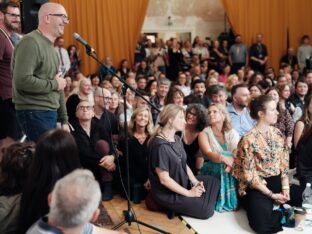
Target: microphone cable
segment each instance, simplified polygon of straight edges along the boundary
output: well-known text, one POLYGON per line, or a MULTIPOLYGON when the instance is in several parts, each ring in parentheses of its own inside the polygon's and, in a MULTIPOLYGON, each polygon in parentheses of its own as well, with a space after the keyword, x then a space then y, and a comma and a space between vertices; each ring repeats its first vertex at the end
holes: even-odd
MULTIPOLYGON (((102 115, 102 117, 104 113, 105 117, 105 120, 106 118, 109 126, 109 133, 110 139, 112 143, 113 153, 115 156, 117 163, 117 167, 118 173, 124 193, 126 195, 127 201, 130 201, 131 203, 130 196, 125 187, 121 171, 121 168, 119 160, 119 154, 115 144, 114 145, 112 127, 109 116, 105 113, 105 111, 109 111, 104 107, 104 111, 102 115)), ((130 208, 133 213, 135 220, 137 220, 137 216, 131 204, 130 207, 130 208)), ((137 222, 136 222, 138 229, 139 233, 142 234, 139 223, 137 222)), ((104 93, 102 87, 102 91, 103 103, 105 100, 104 93)), ((128 153, 127 157, 129 157, 129 155, 128 153)), ((129 158, 128 159, 125 160, 129 160, 129 158)), ((129 139, 124 139, 127 140, 129 139)), ((130 187, 129 190, 130 192, 130 187)), ((128 179, 130 179, 129 177, 128 179)))

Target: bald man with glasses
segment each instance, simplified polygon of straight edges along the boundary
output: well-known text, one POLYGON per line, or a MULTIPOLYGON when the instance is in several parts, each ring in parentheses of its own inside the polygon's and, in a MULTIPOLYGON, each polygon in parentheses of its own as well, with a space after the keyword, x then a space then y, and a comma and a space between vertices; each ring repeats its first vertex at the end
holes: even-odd
POLYGON ((67 114, 64 97, 64 88, 66 85, 66 80, 62 78, 60 70, 60 64, 58 56, 54 48, 54 43, 55 39, 63 35, 65 26, 70 22, 66 10, 62 5, 55 3, 45 3, 40 8, 38 14, 38 19, 39 23, 38 28, 25 36, 16 47, 14 52, 11 66, 13 77, 13 100, 15 104, 17 119, 22 129, 27 136, 28 140, 35 141, 46 131, 56 127, 56 123, 60 122, 63 129, 69 131, 67 114))

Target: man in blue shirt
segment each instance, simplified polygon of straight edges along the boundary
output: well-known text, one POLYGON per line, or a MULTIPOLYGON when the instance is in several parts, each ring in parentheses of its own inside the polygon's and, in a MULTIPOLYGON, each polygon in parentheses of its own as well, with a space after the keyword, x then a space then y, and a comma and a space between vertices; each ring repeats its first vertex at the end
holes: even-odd
POLYGON ((242 84, 234 85, 231 91, 232 97, 232 104, 228 105, 227 109, 232 122, 232 126, 239 134, 241 138, 243 136, 254 126, 255 122, 250 116, 250 115, 249 111, 247 107, 249 102, 249 91, 246 85, 242 84))

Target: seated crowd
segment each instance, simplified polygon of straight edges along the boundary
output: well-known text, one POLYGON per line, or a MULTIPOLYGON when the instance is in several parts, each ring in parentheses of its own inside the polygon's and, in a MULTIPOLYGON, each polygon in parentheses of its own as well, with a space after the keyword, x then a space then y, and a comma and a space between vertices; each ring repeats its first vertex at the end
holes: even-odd
MULTIPOLYGON (((242 207, 246 210, 250 226, 256 233, 274 233, 282 230, 280 213, 273 206, 287 203, 300 206, 300 196, 307 182, 312 182, 312 159, 304 152, 309 152, 305 147, 311 138, 312 128, 312 72, 305 64, 300 54, 296 57, 293 49, 289 48, 281 60, 279 72, 266 65, 269 56, 266 47, 262 42, 262 34, 258 34, 255 43, 249 49, 242 43, 240 35, 235 36, 235 42, 230 48, 228 40, 208 42, 196 37, 192 46, 191 41, 180 42, 174 37, 165 43, 158 38, 153 45, 143 34, 138 43, 134 65, 131 69, 124 59, 116 69, 107 55, 103 61, 109 70, 103 67, 95 74, 85 77, 79 70, 80 58, 74 45, 68 48, 71 65, 68 73, 65 95, 71 134, 59 129, 50 130, 40 137, 35 146, 28 143, 16 143, 3 150, 3 155, 0 161, 0 203, 6 204, 5 218, 0 220, 0 233, 36 233, 37 229, 58 228, 64 231, 71 228, 79 228, 87 233, 102 233, 92 223, 98 216, 97 205, 100 200, 110 201, 116 191, 125 196, 121 180, 127 178, 125 153, 128 153, 130 173, 130 197, 135 203, 144 200, 156 203, 159 209, 171 213, 206 219, 212 216, 215 210, 219 212, 234 211, 242 207), (288 173, 289 168, 296 168, 300 186, 296 193, 292 193, 288 173), (127 88, 124 99, 122 94, 123 84, 116 76, 120 77, 138 93, 127 88), (128 136, 124 135, 125 125, 128 129, 128 136), (80 168, 90 169, 93 174, 80 168), (68 221, 68 216, 74 216, 68 221)), ((309 37, 303 36, 303 45, 309 45, 309 37)))

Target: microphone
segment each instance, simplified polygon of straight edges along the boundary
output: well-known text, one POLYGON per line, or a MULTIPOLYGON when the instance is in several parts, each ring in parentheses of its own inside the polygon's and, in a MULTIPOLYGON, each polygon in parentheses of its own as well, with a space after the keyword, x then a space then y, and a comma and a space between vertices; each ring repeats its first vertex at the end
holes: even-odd
POLYGON ((94 53, 95 51, 80 35, 77 33, 75 32, 72 34, 74 39, 78 41, 86 47, 87 51, 91 51, 91 53, 94 53))

